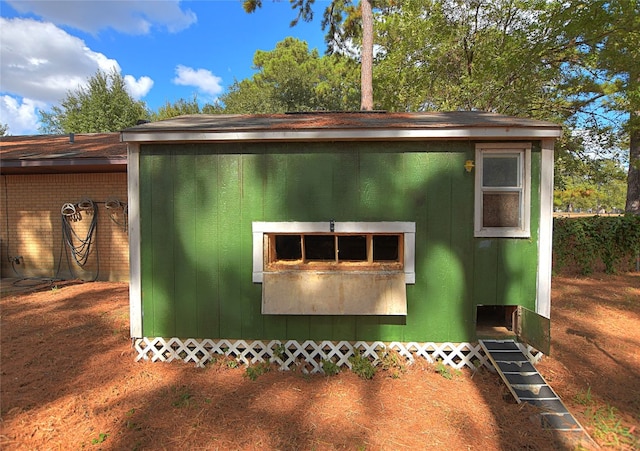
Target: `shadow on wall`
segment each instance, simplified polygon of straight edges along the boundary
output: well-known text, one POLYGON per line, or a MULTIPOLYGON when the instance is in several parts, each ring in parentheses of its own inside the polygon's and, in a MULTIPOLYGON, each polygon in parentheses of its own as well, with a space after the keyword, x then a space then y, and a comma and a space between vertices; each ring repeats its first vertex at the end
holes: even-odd
POLYGON ((473 158, 474 143, 402 143, 347 143, 283 144, 167 145, 157 146, 141 156, 140 174, 142 286, 145 336, 245 339, 356 340, 461 342, 475 340, 476 303, 498 304, 512 298, 520 301, 529 292, 526 284, 535 284, 535 269, 524 266, 537 238, 512 242, 473 239, 473 204, 474 174, 465 172, 464 161, 473 158), (407 317, 400 319, 389 316, 348 316, 261 315, 261 285, 252 283, 252 221, 332 221, 404 221, 416 223, 416 283, 407 287, 407 317), (511 278, 523 279, 526 273, 525 288, 520 288, 511 278))

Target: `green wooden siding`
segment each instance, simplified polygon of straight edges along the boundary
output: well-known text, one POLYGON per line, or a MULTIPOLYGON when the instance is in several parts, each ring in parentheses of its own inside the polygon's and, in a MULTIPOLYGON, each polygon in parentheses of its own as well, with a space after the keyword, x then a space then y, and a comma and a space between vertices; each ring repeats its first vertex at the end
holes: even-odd
POLYGON ((539 198, 540 151, 532 152, 531 239, 486 239, 473 237, 473 207, 474 175, 463 170, 464 161, 474 158, 474 142, 405 142, 401 143, 293 143, 142 145, 140 155, 141 267, 144 336, 194 338, 330 340, 469 341, 475 339, 474 321, 476 304, 519 305, 535 308, 539 198), (411 221, 416 223, 416 284, 407 286, 407 317, 365 316, 282 316, 261 314, 261 284, 252 283, 252 221, 330 221, 411 221))

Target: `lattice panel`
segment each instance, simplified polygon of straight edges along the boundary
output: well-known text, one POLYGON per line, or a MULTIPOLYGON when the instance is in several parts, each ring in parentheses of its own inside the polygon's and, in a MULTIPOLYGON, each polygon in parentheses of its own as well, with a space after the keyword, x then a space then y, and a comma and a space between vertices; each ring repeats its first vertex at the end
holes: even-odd
MULTIPOLYGON (((137 353, 136 361, 145 360, 168 362, 175 360, 193 362, 200 368, 218 355, 230 357, 246 365, 267 361, 277 364, 282 371, 297 368, 304 372, 313 373, 322 373, 322 361, 329 360, 341 367, 352 367, 348 359, 357 352, 375 362, 379 361, 389 349, 395 351, 409 363, 420 357, 432 363, 440 360, 444 364, 458 369, 466 366, 472 368, 484 365, 489 368, 493 368, 479 345, 468 343, 421 343, 413 342, 405 343, 397 342, 385 343, 381 342, 309 341, 300 342, 292 340, 284 342, 273 340, 267 343, 262 341, 194 339, 162 338, 142 338, 135 340, 134 347, 137 353)), ((518 344, 530 361, 535 364, 541 359, 543 354, 529 346, 518 344)))

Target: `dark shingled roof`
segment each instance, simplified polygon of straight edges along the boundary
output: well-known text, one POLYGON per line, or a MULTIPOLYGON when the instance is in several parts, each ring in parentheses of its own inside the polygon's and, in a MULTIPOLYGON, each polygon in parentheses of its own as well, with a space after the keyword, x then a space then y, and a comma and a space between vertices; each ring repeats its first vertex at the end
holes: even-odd
POLYGON ((491 127, 560 128, 560 126, 550 122, 506 116, 492 113, 471 111, 411 113, 390 113, 375 111, 371 112, 329 112, 293 113, 262 115, 185 115, 161 121, 144 123, 124 130, 124 132, 149 131, 191 130, 195 131, 216 130, 263 130, 340 129, 365 128, 370 129, 411 129, 465 127, 491 127))
POLYGON ((21 173, 101 172, 126 172, 127 160, 127 143, 120 142, 120 133, 101 133, 99 134, 85 134, 63 135, 5 136, 0 139, 0 164, 3 174, 21 173))
POLYGON ((134 142, 191 141, 223 141, 300 140, 414 139, 495 138, 555 138, 560 135, 561 126, 550 122, 519 118, 478 111, 464 112, 390 113, 378 111, 368 112, 324 112, 257 115, 187 115, 156 122, 145 123, 126 129, 122 133, 122 140, 134 142))

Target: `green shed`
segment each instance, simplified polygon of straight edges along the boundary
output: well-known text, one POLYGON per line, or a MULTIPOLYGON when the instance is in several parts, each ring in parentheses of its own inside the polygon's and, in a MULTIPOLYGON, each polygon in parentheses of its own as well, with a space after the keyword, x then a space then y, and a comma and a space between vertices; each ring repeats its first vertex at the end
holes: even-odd
POLYGON ((122 131, 121 140, 128 143, 131 331, 138 359, 193 361, 200 366, 220 352, 248 363, 269 359, 286 368, 299 364, 318 372, 324 359, 344 366, 355 351, 374 358, 392 348, 409 359, 422 357, 459 367, 485 361, 477 341, 487 334, 513 333, 515 318, 523 311, 537 323, 550 316, 553 167, 554 140, 561 135, 561 127, 552 123, 479 112, 417 113, 353 112, 323 112, 268 115, 196 115, 143 124, 122 131))

